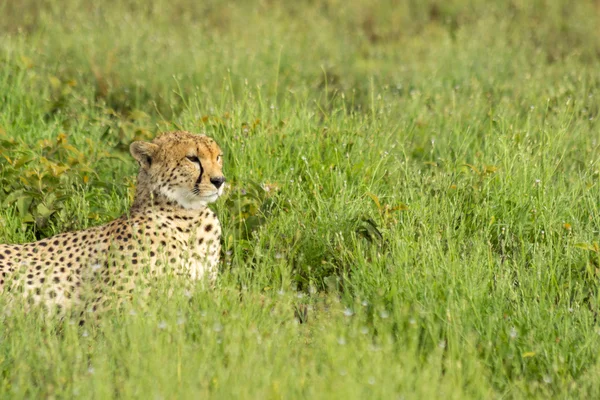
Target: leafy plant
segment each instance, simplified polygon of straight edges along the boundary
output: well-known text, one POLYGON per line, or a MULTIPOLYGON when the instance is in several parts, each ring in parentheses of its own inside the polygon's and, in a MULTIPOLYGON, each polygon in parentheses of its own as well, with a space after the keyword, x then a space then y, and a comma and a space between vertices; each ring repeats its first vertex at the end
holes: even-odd
MULTIPOLYGON (((32 228, 39 230, 44 230, 55 213, 62 209, 66 200, 72 195, 74 185, 84 185, 92 188, 97 187, 105 189, 111 185, 104 182, 97 174, 95 166, 100 160, 113 157, 108 152, 99 150, 91 153, 84 153, 70 144, 67 134, 61 132, 52 140, 40 140, 34 148, 29 147, 25 142, 9 137, 4 132, 0 137, 0 204, 4 207, 15 207, 19 217, 25 229, 32 228)), ((94 148, 94 144, 90 142, 88 148, 94 148)))

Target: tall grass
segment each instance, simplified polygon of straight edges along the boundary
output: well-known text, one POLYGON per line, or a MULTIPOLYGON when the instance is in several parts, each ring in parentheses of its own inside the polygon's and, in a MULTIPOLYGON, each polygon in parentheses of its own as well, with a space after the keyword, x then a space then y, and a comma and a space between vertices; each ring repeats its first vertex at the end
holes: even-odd
POLYGON ((124 213, 131 201, 135 165, 125 150, 133 139, 149 139, 162 130, 185 129, 213 136, 223 147, 230 192, 215 205, 224 226, 224 262, 216 289, 186 292, 175 282, 163 282, 148 302, 103 314, 81 328, 76 321, 23 312, 18 305, 3 308, 0 325, 0 398, 111 398, 379 398, 598 397, 600 327, 597 322, 600 261, 600 73, 600 7, 597 1, 391 1, 233 2, 176 0, 103 2, 32 0, 0 4, 0 242, 23 242, 108 221, 124 213))

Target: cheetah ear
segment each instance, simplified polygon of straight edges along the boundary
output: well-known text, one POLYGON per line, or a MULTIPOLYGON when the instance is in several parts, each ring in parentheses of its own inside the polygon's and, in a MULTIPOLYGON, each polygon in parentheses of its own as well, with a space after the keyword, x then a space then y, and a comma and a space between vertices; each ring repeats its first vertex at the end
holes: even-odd
POLYGON ((153 157, 155 153, 158 148, 158 145, 152 143, 140 141, 136 141, 130 144, 130 152, 132 155, 139 163, 142 168, 147 169, 151 167, 153 157))

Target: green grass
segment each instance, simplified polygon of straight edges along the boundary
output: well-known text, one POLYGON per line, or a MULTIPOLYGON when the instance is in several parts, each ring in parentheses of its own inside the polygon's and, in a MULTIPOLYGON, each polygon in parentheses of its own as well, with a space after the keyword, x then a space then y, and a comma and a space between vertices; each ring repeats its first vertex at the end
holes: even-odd
POLYGON ((597 1, 485 1, 481 0, 419 1, 322 0, 309 2, 234 2, 175 0, 106 2, 31 0, 0 2, 0 242, 22 242, 106 222, 124 213, 130 203, 136 167, 126 150, 131 140, 152 138, 157 132, 181 128, 213 136, 223 147, 230 193, 215 205, 224 228, 224 263, 216 290, 187 293, 174 281, 157 288, 148 303, 110 312, 85 325, 4 307, 0 317, 0 398, 8 398, 332 398, 598 398, 600 373, 599 275, 600 267, 600 7, 597 1))

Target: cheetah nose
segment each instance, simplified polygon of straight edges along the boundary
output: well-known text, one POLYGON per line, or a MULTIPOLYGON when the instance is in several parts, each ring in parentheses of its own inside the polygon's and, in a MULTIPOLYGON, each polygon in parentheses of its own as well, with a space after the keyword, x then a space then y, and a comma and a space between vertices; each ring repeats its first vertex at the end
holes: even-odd
POLYGON ((220 188, 225 181, 226 180, 225 177, 221 176, 222 177, 218 177, 210 178, 210 181, 217 189, 220 188))

